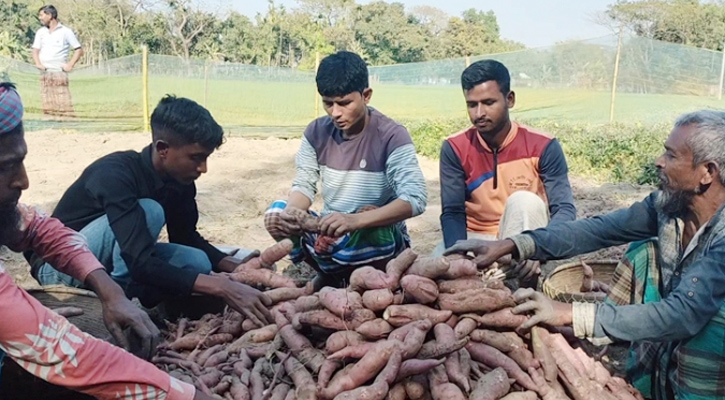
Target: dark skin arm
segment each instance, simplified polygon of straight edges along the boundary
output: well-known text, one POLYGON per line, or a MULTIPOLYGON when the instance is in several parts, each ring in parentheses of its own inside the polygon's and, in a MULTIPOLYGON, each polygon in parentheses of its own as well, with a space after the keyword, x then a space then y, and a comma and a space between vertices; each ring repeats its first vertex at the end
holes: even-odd
POLYGON ((98 269, 88 275, 85 282, 98 296, 102 303, 104 323, 109 331, 120 346, 127 350, 131 350, 130 343, 123 329, 129 328, 137 335, 142 344, 141 353, 135 355, 149 360, 153 355, 160 340, 160 332, 145 312, 131 302, 125 295, 121 287, 117 285, 103 269, 98 269))
POLYGON ((382 207, 360 213, 353 214, 333 213, 323 217, 320 223, 320 234, 333 237, 339 237, 351 232, 356 231, 361 229, 388 226, 405 220, 412 217, 413 211, 411 205, 406 201, 397 199, 382 207))

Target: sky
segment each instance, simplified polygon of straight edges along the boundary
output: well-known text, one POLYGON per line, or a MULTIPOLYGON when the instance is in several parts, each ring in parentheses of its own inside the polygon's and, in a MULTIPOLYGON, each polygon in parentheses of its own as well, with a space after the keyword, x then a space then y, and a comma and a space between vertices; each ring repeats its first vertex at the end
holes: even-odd
MULTIPOLYGON (((396 0, 410 8, 422 5, 427 5, 439 8, 451 15, 460 16, 462 11, 471 8, 487 11, 492 9, 497 17, 502 37, 522 43, 528 47, 542 47, 563 41, 595 38, 613 33, 610 29, 594 23, 594 15, 605 10, 609 4, 613 4, 616 0, 444 0, 396 0)), ((252 18, 258 13, 264 13, 267 9, 267 2, 262 0, 228 0, 231 8, 252 18)), ((275 3, 290 8, 296 7, 298 3, 294 0, 275 0, 275 3)), ((360 4, 368 3, 370 0, 356 0, 360 4)))

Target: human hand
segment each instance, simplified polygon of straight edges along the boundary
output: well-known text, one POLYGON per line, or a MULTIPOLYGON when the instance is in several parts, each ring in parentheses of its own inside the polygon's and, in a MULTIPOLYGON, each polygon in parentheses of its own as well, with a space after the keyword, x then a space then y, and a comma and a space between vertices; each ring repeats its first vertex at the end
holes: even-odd
POLYGON ((524 281, 541 274, 540 262, 536 260, 524 260, 519 262, 513 262, 504 268, 503 269, 506 275, 506 279, 517 278, 521 281, 524 281))
POLYGON ((256 289, 250 286, 227 279, 221 279, 221 294, 229 306, 254 322, 259 328, 268 325, 273 318, 268 308, 272 303, 268 296, 256 289))
POLYGON ((291 237, 300 236, 302 232, 298 217, 299 213, 305 213, 304 211, 294 207, 288 206, 279 215, 279 219, 276 227, 281 234, 286 237, 291 237))
POLYGON ((39 69, 41 71, 45 71, 46 69, 46 67, 41 64, 35 64, 35 67, 39 69))
POLYGON ((360 221, 359 214, 331 213, 322 218, 320 222, 320 234, 326 236, 336 238, 360 229, 360 221))
POLYGON ((536 325, 541 324, 552 326, 563 326, 572 324, 572 305, 555 301, 548 298, 542 293, 529 288, 525 289, 519 289, 513 294, 514 300, 518 305, 511 310, 513 314, 533 313, 529 319, 518 327, 519 330, 525 331, 536 325))
POLYGON ((459 240, 442 254, 445 256, 455 254, 464 254, 473 253, 474 257, 473 262, 481 269, 489 266, 495 262, 502 264, 509 264, 511 259, 511 254, 514 250, 515 246, 512 241, 508 240, 491 241, 478 239, 470 239, 466 240, 459 240))
POLYGON ((64 72, 71 72, 73 70, 73 66, 72 66, 68 64, 63 64, 61 67, 64 72))
POLYGON ((153 355, 161 339, 161 333, 151 320, 147 314, 125 297, 120 297, 110 301, 103 302, 103 316, 104 322, 108 330, 120 346, 127 350, 131 351, 131 346, 128 335, 123 330, 130 329, 129 334, 135 334, 140 341, 141 345, 140 353, 137 352, 134 354, 149 361, 153 355))

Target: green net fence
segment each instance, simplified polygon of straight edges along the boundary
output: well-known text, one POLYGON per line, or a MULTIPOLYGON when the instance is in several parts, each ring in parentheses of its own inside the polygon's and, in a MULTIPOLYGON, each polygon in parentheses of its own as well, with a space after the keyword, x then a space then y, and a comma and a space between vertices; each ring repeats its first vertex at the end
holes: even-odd
MULTIPOLYGON (((183 59, 171 56, 148 55, 148 96, 151 109, 165 93, 191 98, 206 106, 229 132, 297 132, 313 118, 323 113, 315 93, 314 72, 283 68, 183 59)), ((618 38, 614 35, 591 40, 561 43, 553 46, 510 53, 471 57, 470 63, 485 58, 496 58, 509 68, 517 98, 514 117, 530 121, 540 119, 595 123, 609 122, 618 38)), ((643 123, 668 122, 680 113, 701 108, 723 108, 725 101, 721 100, 723 53, 645 39, 625 36, 621 44, 614 110, 614 121, 643 123)), ((137 55, 105 61, 99 65, 81 67, 69 74, 74 115, 62 117, 44 114, 39 71, 31 65, 0 57, 0 78, 17 84, 27 108, 27 124, 30 129, 54 128, 105 131, 143 130, 143 98, 142 55, 137 55)), ((466 111, 458 79, 468 60, 462 58, 429 62, 369 67, 374 94, 371 104, 392 117, 400 120, 447 119, 465 119, 466 111)))

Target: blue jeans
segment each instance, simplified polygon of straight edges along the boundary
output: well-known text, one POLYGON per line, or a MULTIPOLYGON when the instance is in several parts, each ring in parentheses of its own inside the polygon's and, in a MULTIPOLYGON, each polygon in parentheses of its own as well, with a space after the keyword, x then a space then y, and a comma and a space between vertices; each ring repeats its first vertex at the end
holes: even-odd
MULTIPOLYGON (((131 277, 125 261, 121 256, 120 247, 109 224, 107 216, 104 215, 91 222, 79 232, 87 239, 91 251, 106 268, 115 282, 125 289, 131 282, 131 277)), ((192 270, 202 274, 209 274, 212 269, 211 262, 206 254, 201 250, 184 245, 165 243, 157 243, 155 249, 155 256, 178 268, 192 270)), ((165 217, 164 210, 158 202, 150 199, 140 199, 139 203, 146 215, 146 222, 151 236, 157 239, 165 223, 165 217)), ((53 268, 50 264, 46 263, 39 268, 37 276, 40 285, 49 285, 60 284, 72 287, 85 288, 83 283, 53 268)))

